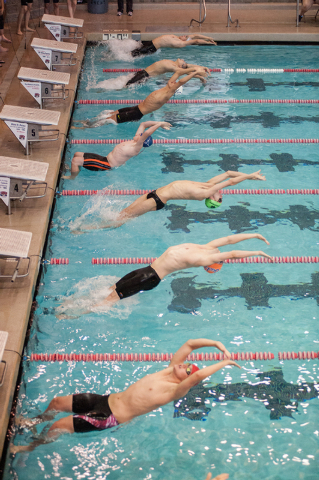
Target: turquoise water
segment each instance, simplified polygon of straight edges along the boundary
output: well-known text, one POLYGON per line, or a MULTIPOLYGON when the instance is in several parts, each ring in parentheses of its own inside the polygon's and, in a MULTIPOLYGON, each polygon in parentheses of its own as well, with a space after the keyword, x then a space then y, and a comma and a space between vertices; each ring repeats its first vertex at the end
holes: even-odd
MULTIPOLYGON (((318 361, 278 362, 278 351, 318 350, 318 294, 319 274, 317 264, 279 264, 225 265, 218 275, 210 276, 202 269, 190 269, 167 276, 156 289, 127 299, 107 311, 81 315, 91 300, 104 295, 110 285, 135 267, 129 266, 92 266, 91 257, 155 257, 163 253, 168 246, 187 242, 204 243, 227 234, 259 232, 269 240, 270 246, 253 239, 238 248, 264 251, 273 256, 317 256, 318 232, 318 200, 316 196, 263 196, 225 195, 222 208, 214 212, 208 211, 203 202, 175 201, 159 212, 152 212, 113 230, 98 229, 76 235, 87 225, 97 226, 133 201, 136 197, 62 197, 58 199, 50 231, 46 257, 68 257, 69 266, 45 266, 37 298, 37 306, 26 354, 36 353, 173 352, 189 338, 206 337, 221 340, 230 351, 270 351, 276 354, 273 361, 241 362, 242 370, 226 368, 195 388, 176 406, 169 404, 126 425, 103 432, 62 436, 55 443, 38 447, 34 452, 8 457, 5 479, 72 478, 201 479, 211 470, 216 474, 227 471, 232 479, 316 479, 318 475, 318 361), (60 304, 66 299, 70 302, 65 314, 72 318, 57 319, 60 304)), ((204 181, 229 169, 251 172, 261 169, 268 182, 246 182, 237 188, 318 188, 319 155, 317 145, 155 145, 121 167, 105 173, 82 171, 74 181, 62 180, 58 189, 152 189, 178 179, 204 181)), ((167 105, 145 119, 168 120, 173 126, 169 132, 158 130, 153 138, 318 138, 318 117, 316 105, 167 105)), ((181 52, 165 51, 133 62, 111 59, 105 45, 88 48, 77 98, 144 98, 153 90, 165 85, 165 76, 127 90, 94 91, 94 86, 122 74, 103 73, 101 68, 142 68, 162 58, 177 59, 177 53, 190 62, 218 68, 315 68, 317 47, 252 46, 205 48, 188 47, 181 52)), ((143 376, 164 366, 153 363, 31 363, 25 360, 17 414, 32 417, 44 410, 53 396, 89 391, 102 394, 120 391, 143 376)), ((197 81, 187 84, 180 98, 288 98, 293 99, 318 98, 318 74, 287 73, 279 74, 216 74, 210 77, 205 88, 197 81)), ((131 123, 83 130, 70 130, 69 139, 132 138, 138 125, 131 123)), ((69 145, 65 155, 65 172, 75 151, 93 152, 106 155, 113 147, 105 145, 69 145)), ((113 107, 76 105, 72 121, 84 120, 113 107)), ((34 438, 30 432, 18 430, 13 440, 15 444, 27 444, 34 438)), ((207 362, 197 362, 202 368, 207 362)))

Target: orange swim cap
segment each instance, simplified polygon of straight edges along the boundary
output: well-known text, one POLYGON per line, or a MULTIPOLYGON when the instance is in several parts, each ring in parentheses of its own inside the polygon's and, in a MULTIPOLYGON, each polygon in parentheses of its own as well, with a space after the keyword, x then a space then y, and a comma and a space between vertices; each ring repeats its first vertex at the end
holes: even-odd
POLYGON ((223 265, 223 264, 222 260, 221 262, 217 262, 212 264, 208 266, 205 266, 204 269, 209 273, 216 273, 220 271, 223 265))

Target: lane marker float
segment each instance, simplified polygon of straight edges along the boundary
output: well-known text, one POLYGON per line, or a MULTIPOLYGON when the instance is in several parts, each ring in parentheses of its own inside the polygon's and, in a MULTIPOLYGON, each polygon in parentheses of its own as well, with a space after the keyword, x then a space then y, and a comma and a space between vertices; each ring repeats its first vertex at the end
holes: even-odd
MULTIPOLYGON (((305 138, 297 139, 248 139, 217 139, 153 139, 153 144, 222 144, 285 144, 289 143, 294 144, 319 144, 319 139, 303 139, 305 138)), ((109 145, 118 144, 132 139, 72 139, 69 144, 111 144, 109 145)))
MULTIPOLYGON (((319 72, 319 69, 311 69, 303 68, 305 69, 295 68, 288 69, 278 68, 272 68, 274 69, 266 68, 235 68, 237 69, 229 68, 223 69, 219 68, 210 69, 211 72, 228 73, 260 73, 315 73, 319 72)), ((136 68, 125 68, 119 69, 120 68, 111 69, 106 68, 102 70, 104 73, 117 72, 137 72, 143 70, 136 68)))
MULTIPOLYGON (((238 103, 247 104, 255 103, 262 104, 319 104, 319 99, 172 99, 166 102, 168 104, 228 104, 238 103)), ((106 105, 115 104, 123 105, 128 104, 139 104, 145 100, 139 99, 136 100, 132 99, 124 99, 120 100, 112 99, 83 99, 81 100, 76 100, 75 103, 79 105, 95 105, 102 104, 106 105)))
MULTIPOLYGON (((312 256, 304 257, 273 257, 273 261, 267 258, 263 257, 252 257, 237 259, 227 259, 223 262, 227 264, 234 263, 268 263, 272 264, 285 263, 319 263, 319 257, 312 256)), ((150 264, 154 262, 158 257, 125 257, 127 258, 121 257, 117 258, 113 257, 109 257, 107 258, 92 258, 92 265, 109 265, 132 264, 150 264)))
MULTIPOLYGON (((234 189, 230 190, 223 190, 223 195, 235 195, 239 194, 248 195, 281 195, 285 194, 290 195, 319 195, 319 189, 288 189, 286 190, 282 189, 234 189)), ((152 191, 151 189, 147 190, 143 189, 134 189, 132 190, 64 190, 61 192, 56 192, 64 196, 83 196, 106 195, 114 196, 129 195, 143 195, 148 193, 152 191)))
MULTIPOLYGON (((69 354, 61 354, 57 353, 49 354, 37 354, 33 353, 28 357, 23 358, 35 362, 41 361, 50 362, 72 361, 79 362, 117 361, 128 362, 165 362, 170 361, 173 357, 173 353, 123 353, 77 354, 73 353, 69 354)), ((276 356, 271 352, 239 352, 235 353, 231 353, 231 360, 236 361, 263 360, 273 360, 276 356)), ((311 351, 301 351, 297 352, 278 352, 278 360, 303 360, 319 358, 319 352, 311 351)), ((223 353, 193 353, 187 356, 187 361, 219 361, 227 359, 223 353)))

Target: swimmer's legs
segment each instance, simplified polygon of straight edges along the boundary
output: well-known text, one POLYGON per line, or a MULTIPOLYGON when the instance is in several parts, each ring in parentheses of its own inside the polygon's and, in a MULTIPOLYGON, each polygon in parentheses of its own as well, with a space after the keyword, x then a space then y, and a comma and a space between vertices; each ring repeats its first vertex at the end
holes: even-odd
POLYGON ((147 194, 145 194, 140 197, 127 207, 120 212, 118 219, 122 224, 129 220, 131 218, 140 216, 150 211, 156 211, 156 201, 152 198, 147 199, 147 194))
POLYGON ((16 422, 18 426, 28 428, 32 428, 32 427, 41 423, 53 420, 56 415, 60 412, 72 412, 73 395, 67 395, 69 396, 57 397, 52 399, 49 405, 45 411, 41 414, 33 418, 29 419, 20 419, 16 422))
POLYGON ((302 5, 302 7, 299 13, 299 21, 300 21, 304 14, 311 8, 314 3, 314 1, 312 0, 303 0, 302 5))
POLYGON ((95 117, 90 120, 78 121, 74 121, 74 123, 80 123, 84 126, 80 127, 72 126, 71 129, 76 129, 93 128, 101 126, 105 124, 110 123, 117 125, 117 118, 118 110, 113 112, 111 111, 108 115, 104 115, 106 116, 100 114, 96 117, 95 117))
POLYGON ((70 415, 57 421, 51 426, 47 434, 45 435, 40 434, 38 438, 34 441, 28 445, 22 446, 16 446, 12 444, 10 447, 10 453, 14 454, 22 452, 30 452, 40 445, 46 444, 56 440, 61 434, 70 433, 74 433, 73 419, 73 415, 70 415))
POLYGON ((73 157, 71 163, 71 175, 69 176, 64 176, 61 178, 66 179, 72 179, 72 180, 76 178, 80 171, 80 167, 84 166, 83 165, 84 159, 84 152, 76 152, 73 157))

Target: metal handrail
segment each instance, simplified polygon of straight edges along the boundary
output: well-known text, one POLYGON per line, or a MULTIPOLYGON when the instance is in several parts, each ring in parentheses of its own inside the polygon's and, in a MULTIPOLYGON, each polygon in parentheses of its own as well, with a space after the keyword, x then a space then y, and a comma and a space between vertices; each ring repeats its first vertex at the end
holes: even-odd
POLYGON ((205 0, 200 0, 200 6, 199 17, 199 21, 195 20, 197 19, 192 19, 190 23, 189 27, 191 27, 193 22, 195 22, 201 25, 205 20, 206 18, 206 4, 205 0), (204 7, 204 16, 203 20, 201 19, 202 17, 202 3, 204 7))
POLYGON ((239 28, 239 20, 237 19, 233 21, 232 21, 230 13, 230 0, 228 0, 228 10, 227 23, 227 27, 229 27, 231 22, 231 24, 232 24, 237 22, 236 27, 239 28))

